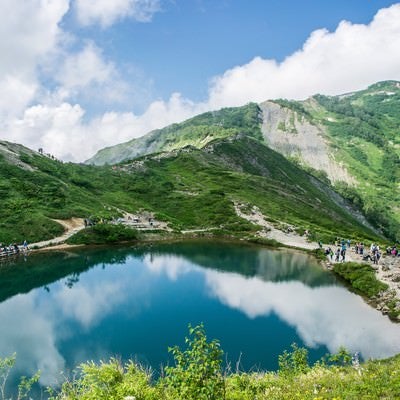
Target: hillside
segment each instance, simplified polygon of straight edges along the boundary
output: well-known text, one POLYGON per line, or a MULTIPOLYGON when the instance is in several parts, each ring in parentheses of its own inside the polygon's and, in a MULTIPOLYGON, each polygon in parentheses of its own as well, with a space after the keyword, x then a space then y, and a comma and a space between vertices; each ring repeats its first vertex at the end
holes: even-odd
POLYGON ((261 124, 260 111, 256 104, 249 104, 245 106, 237 108, 226 108, 218 111, 205 113, 190 119, 180 124, 173 124, 162 129, 155 130, 142 137, 114 146, 103 149, 85 163, 95 165, 114 164, 126 160, 135 158, 144 155, 164 151, 170 151, 190 145, 199 148, 211 141, 220 138, 229 137, 238 133, 243 133, 261 139, 260 122, 261 124))
POLYGON ((296 162, 311 173, 331 181, 339 192, 361 208, 370 220, 380 227, 388 235, 399 239, 400 213, 398 206, 400 199, 400 83, 393 81, 376 83, 365 90, 340 96, 315 96, 303 102, 281 101, 263 103, 260 107, 263 111, 263 124, 262 129, 264 138, 270 147, 296 162))
POLYGON ((243 235, 253 235, 260 228, 239 217, 233 205, 238 202, 249 209, 256 205, 270 222, 283 229, 289 224, 301 233, 306 229, 310 230, 316 237, 326 239, 336 235, 369 239, 376 238, 376 234, 336 195, 322 182, 317 180, 256 139, 241 134, 225 139, 217 139, 200 149, 192 147, 143 157, 116 167, 80 165, 55 161, 23 147, 3 142, 3 146, 13 152, 12 160, 4 150, 0 155, 0 183, 2 200, 0 236, 2 242, 20 242, 25 239, 31 242, 53 237, 62 232, 62 227, 52 219, 93 216, 106 219, 121 215, 121 210, 134 213, 141 209, 155 213, 157 218, 167 222, 173 230, 196 229, 212 230, 215 234, 236 233, 243 235))
POLYGON ((231 108, 203 114, 179 124, 175 124, 126 143, 99 151, 88 163, 99 164, 118 162, 138 157, 158 151, 169 151, 190 145, 200 149, 216 138, 234 137, 241 132, 260 140, 308 172, 322 180, 333 185, 335 189, 361 209, 371 222, 378 226, 387 235, 400 241, 400 210, 398 206, 400 199, 400 82, 388 81, 372 85, 365 90, 338 96, 328 96, 316 95, 304 101, 275 100, 236 108, 231 108))

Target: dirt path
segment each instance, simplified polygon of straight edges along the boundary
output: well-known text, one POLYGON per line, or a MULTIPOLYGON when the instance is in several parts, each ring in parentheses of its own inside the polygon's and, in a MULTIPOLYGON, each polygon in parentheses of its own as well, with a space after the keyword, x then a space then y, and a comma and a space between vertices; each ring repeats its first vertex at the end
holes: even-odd
POLYGON ((259 207, 254 206, 249 210, 247 205, 245 205, 238 203, 234 203, 235 210, 238 216, 254 224, 261 226, 263 229, 257 233, 258 236, 270 239, 273 239, 285 245, 302 249, 315 249, 319 247, 318 243, 308 241, 306 236, 301 236, 288 226, 288 231, 285 232, 274 227, 272 223, 266 221, 265 217, 258 208, 259 207))
POLYGON ((72 218, 67 220, 59 220, 53 219, 57 222, 62 225, 65 229, 64 233, 60 236, 52 239, 34 243, 30 243, 29 246, 32 249, 41 249, 47 247, 64 243, 67 239, 80 230, 84 229, 84 220, 81 218, 72 218))
MULTIPOLYGON (((254 224, 260 225, 263 229, 256 233, 258 236, 275 240, 285 245, 302 249, 315 249, 319 247, 318 243, 308 241, 307 237, 296 234, 293 228, 287 225, 287 231, 285 232, 276 228, 269 222, 265 218, 258 208, 254 206, 252 207, 246 204, 235 203, 234 206, 238 216, 254 224)), ((376 270, 376 278, 389 286, 389 290, 383 294, 381 306, 378 301, 377 309, 384 311, 384 301, 393 297, 398 303, 400 309, 400 257, 394 257, 390 255, 385 256, 381 259, 378 265, 375 265, 371 262, 368 263, 376 270)), ((353 247, 346 250, 346 257, 345 261, 361 263, 364 262, 361 255, 355 253, 353 247)), ((327 267, 329 268, 336 262, 327 258, 327 267)), ((330 247, 335 253, 336 247, 331 245, 325 245, 324 248, 330 247)))

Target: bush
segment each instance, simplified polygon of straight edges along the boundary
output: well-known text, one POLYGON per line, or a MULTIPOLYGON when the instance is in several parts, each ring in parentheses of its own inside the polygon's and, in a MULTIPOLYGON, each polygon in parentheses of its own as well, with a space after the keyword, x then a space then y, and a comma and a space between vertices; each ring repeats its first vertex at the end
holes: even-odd
POLYGON ((157 388, 151 386, 151 375, 141 367, 130 361, 124 365, 117 359, 111 358, 109 362, 101 362, 97 364, 92 361, 81 364, 79 368, 81 372, 80 378, 63 383, 60 394, 51 393, 51 400, 81 399, 90 400, 117 400, 132 397, 137 399, 156 400, 160 399, 160 394, 157 388))
POLYGON ((123 225, 103 224, 98 224, 80 231, 68 239, 66 243, 73 244, 101 244, 114 243, 126 241, 130 241, 138 239, 138 231, 123 225))
POLYGON ((360 264, 352 262, 346 263, 336 263, 334 266, 333 271, 339 275, 344 279, 351 284, 352 287, 356 289, 362 294, 368 297, 372 297, 378 295, 380 291, 384 291, 388 289, 388 285, 379 281, 376 278, 374 269, 368 264, 360 264))
POLYGON ((193 328, 189 324, 189 333, 191 337, 184 339, 189 348, 183 351, 177 346, 168 349, 173 354, 175 361, 175 367, 166 367, 166 386, 176 392, 176 398, 188 400, 215 400, 224 398, 224 389, 225 385, 223 376, 221 372, 222 357, 223 353, 219 346, 219 342, 216 339, 208 343, 203 324, 193 328))
POLYGON ((305 373, 310 369, 308 359, 308 350, 305 348, 299 348, 297 344, 295 343, 291 344, 292 350, 290 353, 286 349, 283 354, 279 356, 279 374, 286 376, 290 376, 305 373))

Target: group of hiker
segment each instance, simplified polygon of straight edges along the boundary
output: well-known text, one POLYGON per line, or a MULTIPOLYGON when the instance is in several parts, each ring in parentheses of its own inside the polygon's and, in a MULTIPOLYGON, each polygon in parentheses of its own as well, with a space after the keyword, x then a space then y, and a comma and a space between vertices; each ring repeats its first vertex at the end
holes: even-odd
POLYGON ((15 243, 9 244, 8 246, 1 243, 0 244, 0 257, 4 257, 18 254, 22 251, 24 252, 28 251, 28 244, 26 240, 24 240, 23 244, 19 245, 15 243))
POLYGON ((388 246, 386 249, 386 254, 388 255, 392 255, 393 257, 400 256, 400 254, 399 250, 398 250, 396 245, 392 246, 388 246))
MULTIPOLYGON (((348 240, 336 238, 335 243, 336 251, 329 247, 325 248, 325 254, 328 259, 332 262, 346 262, 346 252, 351 246, 351 240, 347 239, 348 240)), ((382 252, 380 248, 376 243, 372 243, 370 247, 368 252, 366 252, 366 248, 363 242, 358 242, 354 244, 354 249, 355 253, 361 255, 363 261, 371 261, 375 264, 378 264, 382 256, 382 252)), ((394 256, 400 256, 400 254, 396 246, 389 246, 386 250, 386 254, 394 256)), ((319 242, 319 247, 322 248, 322 242, 319 242)))

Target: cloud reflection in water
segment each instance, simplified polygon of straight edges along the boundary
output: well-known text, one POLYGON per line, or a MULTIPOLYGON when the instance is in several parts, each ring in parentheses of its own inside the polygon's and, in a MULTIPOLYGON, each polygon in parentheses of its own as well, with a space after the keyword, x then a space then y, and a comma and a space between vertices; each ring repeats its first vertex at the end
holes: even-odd
MULTIPOLYGON (((175 280, 183 274, 194 271, 204 275, 206 285, 209 291, 209 295, 216 298, 223 304, 233 309, 239 310, 249 318, 262 317, 274 313, 282 320, 294 327, 301 338, 309 347, 324 345, 332 352, 337 351, 340 346, 344 346, 351 351, 360 351, 365 358, 380 358, 387 357, 400 352, 400 326, 395 324, 365 303, 362 298, 337 285, 328 285, 316 287, 311 287, 299 281, 283 281, 284 275, 279 277, 283 280, 276 282, 266 281, 264 276, 269 276, 265 263, 261 263, 258 270, 263 274, 264 280, 258 276, 246 277, 237 273, 216 271, 211 269, 203 269, 191 264, 185 258, 170 255, 166 256, 153 256, 151 261, 148 257, 143 261, 150 271, 159 273, 163 271, 170 279, 175 280)), ((289 262, 290 270, 294 269, 294 264, 289 262)))
POLYGON ((273 313, 294 329, 308 347, 326 346, 333 353, 342 345, 352 351, 360 351, 364 357, 380 358, 400 353, 400 326, 392 323, 360 298, 335 283, 335 279, 317 266, 310 265, 310 259, 302 254, 277 252, 262 249, 233 252, 229 247, 219 260, 212 251, 195 253, 191 248, 183 248, 185 254, 157 251, 135 254, 121 267, 109 264, 104 270, 98 266, 82 274, 72 288, 68 288, 62 280, 51 284, 49 293, 39 289, 33 290, 24 295, 18 295, 0 304, 0 356, 7 356, 16 350, 18 373, 30 375, 38 369, 42 371, 41 381, 43 385, 53 384, 58 380, 60 371, 70 368, 64 357, 63 343, 68 342, 73 345, 74 354, 68 354, 69 362, 75 363, 112 354, 111 348, 97 337, 90 345, 84 340, 91 340, 91 335, 101 326, 107 326, 112 321, 123 324, 132 321, 132 325, 122 327, 124 333, 117 331, 108 342, 121 340, 127 329, 140 329, 135 318, 140 314, 157 318, 158 308, 153 309, 153 298, 165 305, 168 301, 162 291, 166 281, 170 295, 179 292, 179 287, 189 275, 206 290, 206 296, 252 319, 266 317, 273 313), (236 272, 235 262, 239 265, 245 265, 243 274, 236 272), (74 335, 86 335, 87 339, 74 342, 74 335), (231 269, 221 270, 224 265, 232 265, 231 269), (219 270, 215 269, 216 262, 219 270))

